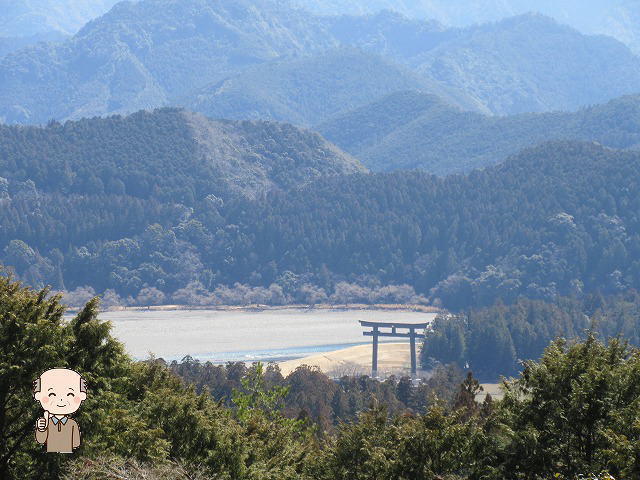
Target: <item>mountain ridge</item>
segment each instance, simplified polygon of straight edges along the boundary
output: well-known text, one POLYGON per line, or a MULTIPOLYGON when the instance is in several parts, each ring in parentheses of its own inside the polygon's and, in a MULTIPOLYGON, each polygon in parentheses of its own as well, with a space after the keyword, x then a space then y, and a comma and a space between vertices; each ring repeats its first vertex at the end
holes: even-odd
POLYGON ((0 125, 0 175, 9 181, 34 181, 37 189, 50 193, 109 194, 127 195, 147 199, 156 196, 163 201, 172 198, 189 205, 209 194, 225 197, 237 195, 253 198, 263 196, 267 191, 299 185, 319 175, 345 174, 365 170, 357 160, 330 144, 316 133, 287 124, 263 121, 238 121, 209 119, 199 114, 175 108, 164 108, 149 112, 142 111, 123 117, 118 115, 58 123, 52 121, 46 127, 0 125))
POLYGON ((347 47, 327 51, 311 56, 268 62, 253 67, 202 90, 185 101, 185 107, 191 110, 202 112, 208 116, 226 118, 257 118, 288 122, 304 126, 309 126, 356 107, 366 104, 371 98, 377 98, 389 93, 409 89, 418 89, 437 94, 452 104, 458 104, 469 109, 479 108, 475 101, 460 91, 455 91, 442 84, 417 75, 404 66, 379 55, 354 48, 347 47))
POLYGON ((373 171, 388 171, 400 168, 421 168, 439 175, 468 171, 497 163, 527 147, 551 140, 569 139, 596 142, 619 149, 640 149, 640 99, 640 95, 626 96, 609 101, 605 104, 582 108, 574 112, 555 112, 494 117, 457 109, 448 105, 437 97, 416 92, 398 92, 326 122, 315 127, 323 136, 358 158, 373 171))
POLYGON ((566 24, 585 34, 598 34, 610 36, 626 44, 636 52, 640 52, 640 20, 634 0, 597 0, 593 1, 575 0, 565 0, 561 2, 550 0, 512 0, 508 2, 500 0, 482 0, 459 2, 447 0, 421 0, 413 2, 406 2, 391 0, 358 0, 313 2, 309 0, 295 0, 295 4, 311 12, 322 15, 353 14, 359 15, 374 14, 382 10, 389 10, 397 12, 414 19, 431 19, 450 27, 463 27, 497 21, 506 18, 530 12, 540 13, 555 19, 559 23, 566 24))
MULTIPOLYGON (((390 61, 408 68, 430 86, 432 93, 448 92, 452 102, 495 114, 570 109, 634 92, 640 81, 640 60, 616 40, 585 36, 540 16, 523 16, 518 19, 474 28, 444 30, 436 24, 406 19, 394 13, 360 18, 313 17, 302 10, 266 0, 219 1, 205 0, 143 0, 137 3, 121 2, 103 16, 88 23, 80 32, 60 45, 41 44, 9 54, 0 59, 0 120, 9 123, 43 123, 52 118, 63 120, 148 109, 179 103, 191 108, 190 96, 201 94, 202 89, 228 79, 251 79, 250 69, 271 62, 293 62, 304 57, 317 62, 319 77, 310 79, 309 97, 322 97, 322 88, 315 92, 313 82, 322 83, 323 52, 347 47, 386 57, 390 61)), ((260 78, 255 74, 249 89, 255 93, 238 99, 245 103, 238 112, 224 111, 225 116, 238 117, 249 112, 269 111, 270 105, 260 105, 268 93, 260 92, 260 78)), ((272 70, 272 78, 290 79, 303 73, 289 66, 289 73, 272 70)), ((275 105, 302 105, 291 96, 278 100, 275 105)), ((277 120, 295 122, 295 113, 284 110, 277 120)), ((345 98, 360 93, 350 85, 341 92, 345 98)), ((320 121, 310 115, 307 123, 320 121)))

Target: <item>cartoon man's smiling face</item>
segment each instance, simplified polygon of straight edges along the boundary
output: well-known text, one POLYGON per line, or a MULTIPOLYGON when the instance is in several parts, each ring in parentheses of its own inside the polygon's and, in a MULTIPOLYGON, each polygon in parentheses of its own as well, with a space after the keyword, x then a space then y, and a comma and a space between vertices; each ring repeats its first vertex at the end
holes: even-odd
POLYGON ((71 370, 60 368, 45 371, 40 377, 40 389, 34 393, 34 398, 41 403, 43 409, 54 415, 66 415, 75 412, 79 407, 82 401, 86 399, 86 389, 83 378, 77 373, 71 370))

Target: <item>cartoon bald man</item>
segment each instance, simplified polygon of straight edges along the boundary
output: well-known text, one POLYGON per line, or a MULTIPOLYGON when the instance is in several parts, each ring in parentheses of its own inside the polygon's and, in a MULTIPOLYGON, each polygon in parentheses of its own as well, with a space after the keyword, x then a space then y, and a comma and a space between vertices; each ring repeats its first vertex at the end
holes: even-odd
POLYGON ((77 422, 68 415, 77 411, 82 401, 86 400, 86 384, 83 378, 75 371, 63 368, 56 368, 45 371, 34 383, 34 399, 40 402, 44 411, 44 415, 36 421, 35 440, 41 444, 46 444, 47 452, 70 453, 80 445, 80 432, 77 422))

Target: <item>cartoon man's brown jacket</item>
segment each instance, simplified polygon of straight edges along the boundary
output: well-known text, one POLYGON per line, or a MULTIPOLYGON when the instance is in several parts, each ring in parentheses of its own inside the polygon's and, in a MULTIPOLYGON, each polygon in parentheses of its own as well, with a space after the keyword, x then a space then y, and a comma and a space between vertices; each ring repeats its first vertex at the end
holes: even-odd
POLYGON ((44 430, 36 429, 35 436, 37 442, 41 444, 46 444, 47 448, 47 452, 70 453, 80 445, 80 432, 77 422, 73 419, 67 416, 58 417, 56 416, 50 416, 44 430))

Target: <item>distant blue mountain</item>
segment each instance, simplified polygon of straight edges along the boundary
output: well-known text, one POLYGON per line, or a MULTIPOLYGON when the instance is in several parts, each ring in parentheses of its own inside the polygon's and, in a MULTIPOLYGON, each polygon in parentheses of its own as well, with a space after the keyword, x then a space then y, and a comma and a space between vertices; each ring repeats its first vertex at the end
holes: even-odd
POLYGON ((46 33, 36 34, 28 36, 8 37, 0 37, 0 58, 1 58, 8 54, 42 42, 49 42, 60 43, 67 39, 69 36, 56 31, 52 31, 46 33))
POLYGON ((295 4, 314 13, 324 15, 364 15, 386 10, 395 11, 412 18, 436 20, 447 26, 462 27, 501 20, 506 18, 531 12, 537 12, 553 18, 559 22, 573 27, 584 33, 609 35, 628 45, 636 52, 640 52, 640 9, 637 0, 446 0, 294 0, 295 4))
POLYGON ((66 35, 73 35, 83 27, 87 22, 104 14, 120 0, 0 0, 0 37, 30 37, 36 35, 48 35, 55 33, 66 35))
POLYGON ((592 141, 617 149, 640 149, 640 96, 628 96, 616 99, 604 104, 582 109, 573 113, 558 112, 504 116, 488 116, 473 112, 465 112, 448 105, 436 97, 415 92, 398 92, 320 124, 316 128, 323 136, 357 158, 367 167, 375 171, 388 171, 417 168, 440 175, 465 172, 498 163, 527 147, 551 140, 575 140, 592 141))
POLYGON ((308 14, 280 7, 277 2, 237 0, 148 0, 137 3, 124 2, 116 5, 109 13, 89 23, 71 39, 60 46, 35 46, 7 56, 0 63, 0 118, 7 122, 40 123, 52 118, 63 119, 115 113, 123 113, 169 104, 173 98, 236 73, 249 66, 284 56, 306 53, 336 46, 336 41, 325 34, 318 23, 310 22, 308 14))
POLYGON ((441 96, 450 103, 487 113, 505 114, 577 108, 637 92, 640 81, 640 60, 621 43, 605 37, 585 36, 544 16, 526 15, 483 26, 449 30, 436 23, 410 19, 390 12, 364 17, 318 17, 275 0, 146 0, 116 4, 107 14, 90 22, 70 39, 60 45, 38 44, 0 58, 0 121, 11 123, 38 123, 147 109, 167 105, 184 105, 212 114, 238 118, 271 118, 303 124, 315 124, 335 114, 362 105, 394 91, 416 89, 441 96), (331 53, 346 49, 361 51, 351 56, 331 53))
POLYGON ((492 113, 505 114, 573 109, 592 104, 605 102, 615 97, 640 92, 640 58, 636 56, 622 43, 604 36, 585 36, 568 27, 560 25, 547 17, 537 14, 527 14, 495 23, 464 29, 459 35, 418 56, 408 60, 418 72, 436 79, 452 87, 462 89, 482 102, 492 113))
POLYGON ((369 103, 373 99, 404 90, 418 90, 435 94, 449 103, 467 109, 477 109, 478 104, 462 91, 449 88, 445 85, 414 73, 408 68, 379 55, 350 48, 342 48, 291 60, 277 60, 252 67, 202 90, 186 101, 186 107, 215 118, 247 119, 256 118, 283 121, 305 126, 310 126, 369 103))

